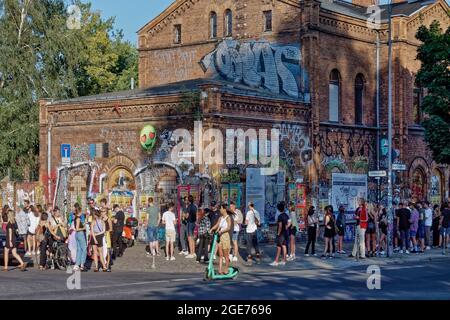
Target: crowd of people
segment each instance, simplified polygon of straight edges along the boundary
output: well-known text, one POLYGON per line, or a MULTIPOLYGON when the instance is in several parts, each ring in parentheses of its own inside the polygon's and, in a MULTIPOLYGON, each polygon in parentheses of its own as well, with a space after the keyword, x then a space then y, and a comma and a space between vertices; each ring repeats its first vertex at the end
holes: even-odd
POLYGON ((1 220, 2 228, 6 235, 4 250, 4 264, 3 271, 9 271, 9 253, 19 262, 19 270, 26 270, 26 264, 23 258, 18 253, 18 244, 23 241, 24 256, 37 260, 40 271, 55 268, 52 257, 55 253, 53 244, 67 246, 68 250, 68 263, 73 265, 74 270, 88 271, 87 261, 89 261, 89 268, 95 272, 101 271, 106 272, 111 272, 111 267, 115 259, 122 256, 126 247, 122 237, 125 223, 125 214, 116 203, 111 210, 106 199, 102 199, 98 207, 93 199, 88 199, 88 207, 84 212, 79 204, 75 203, 73 210, 67 214, 62 214, 59 208, 51 205, 30 205, 29 201, 25 199, 23 207, 16 212, 6 204, 2 209, 1 220))
MULTIPOLYGON (((58 207, 33 205, 28 200, 17 213, 6 205, 2 211, 2 227, 6 234, 6 244, 4 250, 4 271, 8 271, 9 252, 18 261, 20 270, 26 270, 26 265, 17 252, 17 239, 23 239, 25 256, 38 258, 40 271, 54 266, 48 264, 54 242, 67 245, 74 270, 84 271, 88 270, 110 272, 115 259, 122 256, 126 247, 123 237, 125 216, 119 205, 115 204, 110 208, 107 200, 102 198, 98 207, 93 199, 89 199, 85 211, 77 202, 70 213, 63 215, 58 207)), ((226 273, 230 264, 238 261, 240 236, 244 235, 246 244, 245 256, 248 263, 261 262, 261 252, 258 240, 261 229, 261 217, 254 204, 249 202, 244 215, 235 203, 219 204, 213 201, 209 207, 198 208, 194 200, 194 196, 182 197, 179 215, 174 203, 168 203, 162 211, 152 197, 148 198, 147 217, 144 224, 147 254, 153 256, 160 256, 163 248, 166 261, 176 261, 174 249, 178 248, 178 255, 202 263, 208 263, 211 255, 215 259, 219 258, 219 273, 226 273), (211 252, 213 235, 217 234, 218 241, 215 252, 211 252), (165 245, 160 247, 163 238, 165 245)), ((333 206, 325 206, 322 220, 315 207, 311 206, 304 218, 299 216, 293 203, 279 202, 275 216, 276 250, 274 261, 270 265, 276 267, 296 259, 296 250, 302 245, 297 242, 300 219, 304 221, 307 240, 304 251, 305 256, 316 256, 316 241, 322 236, 324 240, 322 259, 334 259, 336 254, 345 255, 344 242, 349 224, 354 222, 347 221, 348 213, 342 205, 335 213, 333 206)), ((428 201, 414 203, 406 202, 395 204, 392 229, 394 253, 424 253, 432 248, 443 247, 448 244, 450 229, 450 203, 432 206, 428 201)), ((354 214, 355 226, 355 241, 350 257, 366 258, 385 255, 388 244, 389 217, 385 206, 367 203, 362 199, 354 214)))

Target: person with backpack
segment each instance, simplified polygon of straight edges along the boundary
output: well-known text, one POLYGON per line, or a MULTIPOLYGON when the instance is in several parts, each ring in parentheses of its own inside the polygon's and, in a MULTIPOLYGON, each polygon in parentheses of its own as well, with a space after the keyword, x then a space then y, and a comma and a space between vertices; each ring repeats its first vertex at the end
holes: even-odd
POLYGON ((253 258, 252 253, 252 247, 255 251, 256 259, 260 260, 260 253, 257 236, 257 231, 260 224, 260 215, 258 211, 254 207, 254 203, 249 201, 248 206, 249 211, 246 213, 246 217, 245 221, 246 227, 247 255, 248 262, 252 262, 253 258))

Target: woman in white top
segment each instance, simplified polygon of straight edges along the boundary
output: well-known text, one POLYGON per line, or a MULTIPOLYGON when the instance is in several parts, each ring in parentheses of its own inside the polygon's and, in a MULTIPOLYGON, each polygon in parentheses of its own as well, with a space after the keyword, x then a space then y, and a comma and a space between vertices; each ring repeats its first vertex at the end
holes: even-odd
POLYGON ((219 274, 227 274, 229 269, 230 260, 229 255, 231 245, 230 238, 230 232, 232 225, 232 220, 230 215, 234 214, 228 210, 226 204, 222 204, 220 208, 220 212, 221 216, 215 226, 210 229, 210 234, 217 230, 219 238, 218 248, 219 252, 219 274), (225 267, 224 272, 222 268, 223 258, 225 258, 225 267))

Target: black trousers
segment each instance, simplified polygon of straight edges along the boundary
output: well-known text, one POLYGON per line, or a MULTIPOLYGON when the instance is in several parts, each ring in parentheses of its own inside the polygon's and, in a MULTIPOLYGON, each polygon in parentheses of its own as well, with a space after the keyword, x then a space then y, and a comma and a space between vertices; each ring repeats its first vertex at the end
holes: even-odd
POLYGON ((312 226, 308 227, 308 241, 305 250, 305 254, 308 254, 310 246, 311 246, 311 254, 315 254, 315 249, 316 235, 317 229, 315 226, 312 226))
POLYGON ((252 255, 252 246, 255 250, 256 255, 259 255, 260 253, 257 236, 257 232, 256 231, 252 233, 247 233, 247 253, 248 257, 251 257, 252 255))
POLYGON ((123 255, 125 248, 125 244, 123 243, 122 236, 122 232, 116 231, 115 230, 112 234, 112 246, 113 254, 114 258, 116 258, 120 255, 123 255))
POLYGON ((209 237, 206 233, 205 235, 200 235, 199 238, 199 244, 197 250, 197 261, 200 261, 202 255, 203 257, 204 255, 204 260, 205 262, 209 260, 208 253, 209 237))
POLYGON ((50 238, 46 237, 40 242, 39 250, 40 252, 39 262, 39 266, 45 267, 46 266, 47 258, 47 249, 48 247, 50 252, 51 251, 51 247, 53 242, 50 238))

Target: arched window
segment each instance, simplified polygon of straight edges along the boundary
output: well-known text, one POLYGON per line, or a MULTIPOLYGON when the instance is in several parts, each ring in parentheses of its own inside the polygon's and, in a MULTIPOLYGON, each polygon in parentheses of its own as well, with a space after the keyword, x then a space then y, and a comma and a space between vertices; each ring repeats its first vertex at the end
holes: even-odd
POLYGON ((213 39, 217 37, 217 16, 216 12, 211 12, 210 15, 210 38, 214 38, 213 39))
POLYGON ((412 184, 411 188, 412 194, 412 199, 416 201, 421 201, 425 198, 426 194, 426 179, 424 171, 422 168, 416 168, 413 173, 412 180, 412 184))
POLYGON ((232 36, 233 29, 232 22, 233 24, 232 11, 229 9, 228 8, 225 12, 224 19, 224 36, 228 37, 232 36))
POLYGON ((334 69, 330 74, 329 85, 329 121, 334 122, 340 122, 340 76, 338 70, 334 69))
POLYGON ((358 74, 355 79, 355 123, 358 124, 363 124, 363 109, 364 87, 364 79, 362 75, 358 74))

